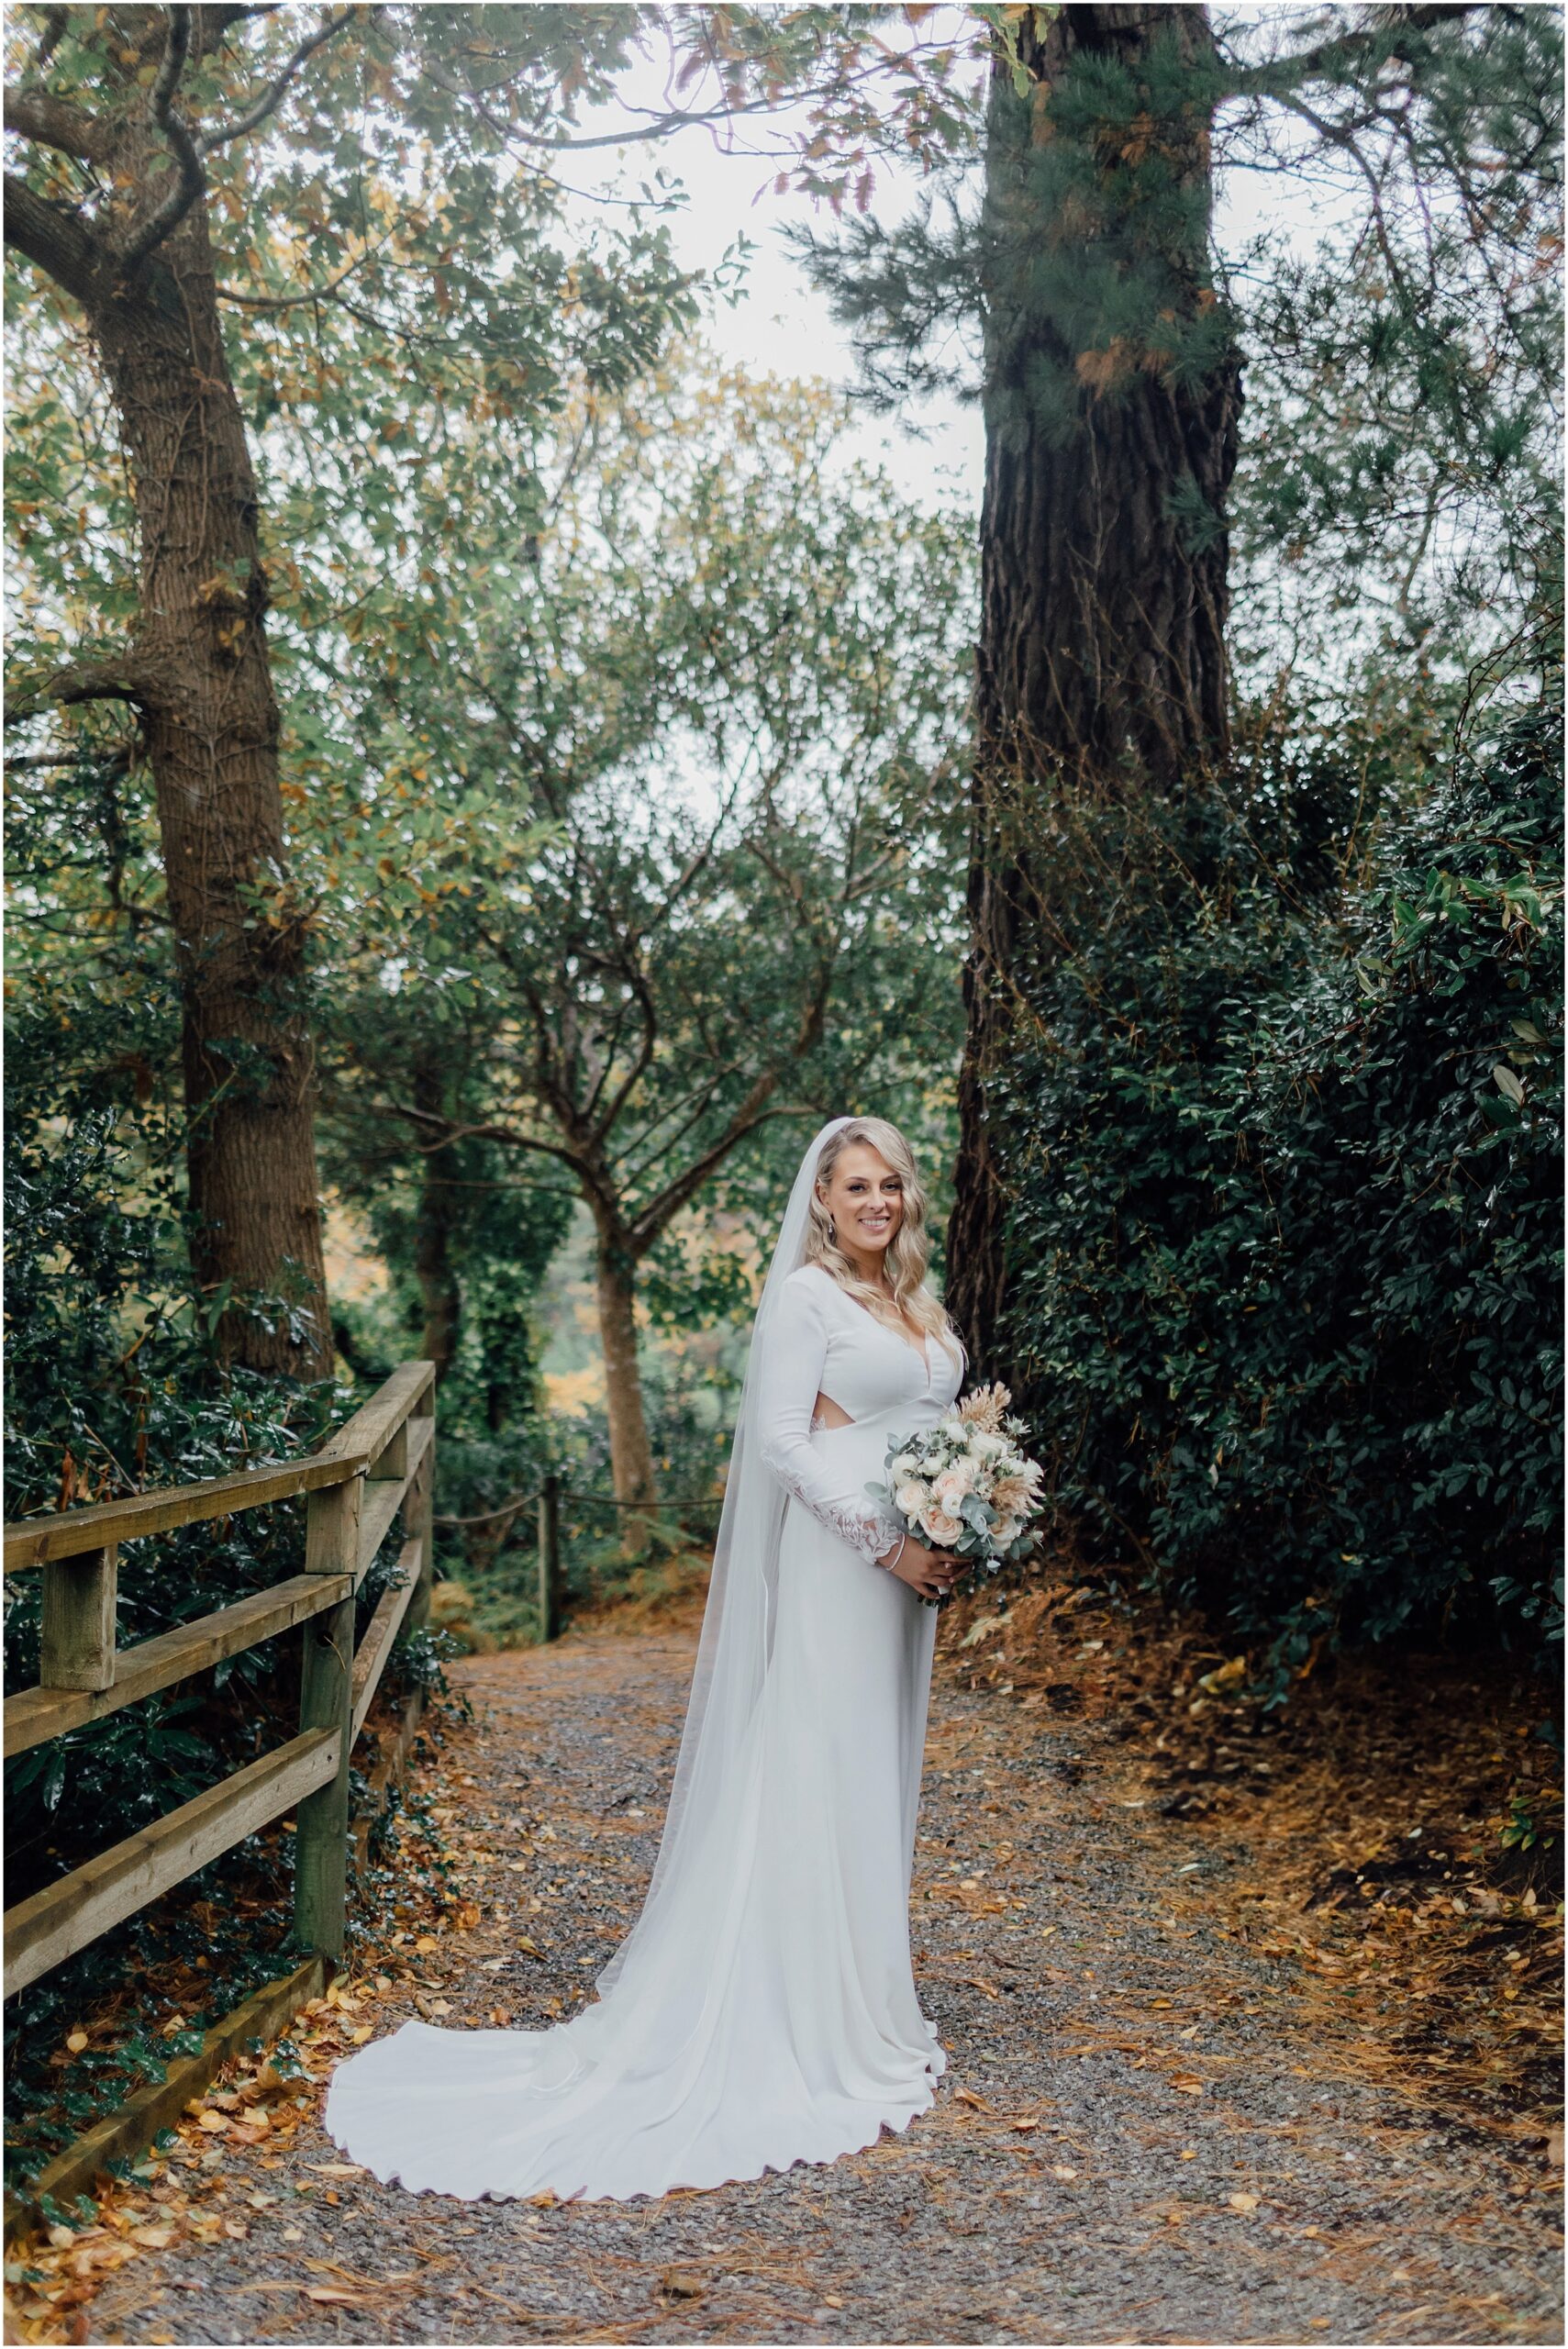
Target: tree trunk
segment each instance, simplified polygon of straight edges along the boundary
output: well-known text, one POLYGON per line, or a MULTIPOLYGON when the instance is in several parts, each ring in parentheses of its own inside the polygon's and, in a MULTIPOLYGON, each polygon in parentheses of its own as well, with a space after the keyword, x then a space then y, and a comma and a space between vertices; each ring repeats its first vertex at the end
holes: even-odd
MULTIPOLYGON (((415 1265, 424 1304, 423 1357, 435 1363, 438 1386, 444 1379, 456 1356, 461 1333, 462 1293, 450 1255, 450 1240, 455 1219, 454 1194, 449 1178, 455 1171, 456 1153, 450 1144, 424 1152, 415 1240, 415 1265)), ((413 1085, 414 1106, 434 1119, 444 1112, 444 1088, 439 1067, 433 1058, 422 1056, 415 1066, 413 1085)))
POLYGON ((172 185, 172 163, 142 106, 105 130, 105 177, 131 194, 108 221, 113 244, 24 188, 7 208, 6 235, 82 303, 106 372, 127 451, 139 526, 140 596, 128 659, 81 663, 82 682, 59 692, 64 701, 112 691, 139 704, 154 781, 167 897, 179 961, 193 1269, 209 1300, 228 1299, 216 1335, 223 1356, 256 1369, 319 1376, 331 1366, 313 1127, 315 1060, 305 997, 305 921, 287 878, 278 758, 279 722, 262 622, 269 595, 259 540, 257 489, 223 342, 204 196, 145 262, 124 270, 117 255, 172 185))
POLYGON ((635 1311, 635 1264, 628 1251, 602 1233, 597 1256, 597 1298, 605 1373, 613 1487, 619 1509, 622 1549, 628 1555, 639 1554, 647 1545, 648 1519, 655 1497, 654 1473, 640 1384, 635 1311))
POLYGON ((1005 1075, 1026 973, 1048 956, 1049 841, 1052 801, 1097 790, 1174 789, 1194 765, 1223 755, 1228 738, 1226 495, 1234 466, 1240 383, 1236 353, 1216 307, 1207 269, 1211 30, 1205 7, 1070 6, 1026 11, 1015 28, 1021 96, 1008 59, 995 66, 988 117, 986 202, 985 483, 981 529, 982 615, 977 662, 964 1052, 959 1085, 960 1144, 947 1248, 948 1301, 978 1367, 1006 1375, 998 1338, 1006 1290, 1007 1145, 1005 1075), (1097 335, 1084 300, 1133 286, 1145 311, 1141 334, 1097 335), (1120 118, 1114 97, 1098 97, 1092 128, 1082 128, 1085 65, 1097 78, 1125 76, 1120 118), (1186 103, 1170 101, 1173 61, 1193 75, 1186 103), (1147 68, 1159 43, 1161 109, 1151 96, 1147 68), (1152 157, 1162 185, 1140 178, 1152 157), (1188 202, 1170 201, 1173 178, 1188 202))

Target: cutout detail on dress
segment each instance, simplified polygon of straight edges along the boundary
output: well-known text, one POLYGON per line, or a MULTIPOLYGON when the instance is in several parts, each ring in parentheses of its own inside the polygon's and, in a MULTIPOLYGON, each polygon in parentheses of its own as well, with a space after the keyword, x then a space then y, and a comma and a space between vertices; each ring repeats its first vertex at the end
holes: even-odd
POLYGON ((846 1427, 855 1424, 853 1418, 830 1397, 818 1391, 810 1421, 811 1431, 846 1427))

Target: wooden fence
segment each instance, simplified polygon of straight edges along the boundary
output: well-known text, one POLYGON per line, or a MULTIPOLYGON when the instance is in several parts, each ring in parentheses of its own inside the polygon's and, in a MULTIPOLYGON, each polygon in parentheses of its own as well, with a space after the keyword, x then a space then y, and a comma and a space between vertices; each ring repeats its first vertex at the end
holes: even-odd
MULTIPOLYGON (((427 1619, 433 1575, 434 1364, 421 1360, 402 1364, 343 1428, 308 1458, 10 1524, 4 1531, 5 1571, 37 1570, 43 1575, 40 1684, 5 1700, 6 1758, 176 1685, 301 1624, 304 1628, 298 1733, 271 1753, 19 1903, 5 1914, 5 1996, 22 1989, 261 1828, 294 1812, 294 1935, 298 1961, 288 1975, 265 1985, 206 2033, 203 2043, 55 2156, 6 2208, 8 2241, 171 2125, 233 2054, 272 2038, 323 1987, 345 1942, 350 1756, 399 1631, 427 1619), (122 1651, 116 1642, 117 1563, 118 1545, 305 1494, 307 1501, 304 1571, 241 1601, 122 1651), (404 1537, 394 1575, 355 1648, 355 1596, 402 1511, 404 1537)), ((561 1506, 566 1488, 554 1472, 497 1516, 538 1505, 539 1636, 559 1637, 562 1614, 561 1506)), ((586 1493, 581 1499, 611 1509, 632 1506, 586 1493)))
POLYGON ((402 1364, 342 1429, 308 1458, 8 1525, 4 1533, 5 1570, 37 1569, 43 1575, 40 1684, 5 1701, 6 1757, 139 1701, 301 1624, 304 1628, 298 1733, 272 1751, 6 1912, 5 1994, 9 1997, 244 1839, 285 1814, 295 1813, 295 1939, 317 1965, 339 1957, 344 1944, 350 1756, 399 1630, 428 1615, 432 1571, 431 1519, 435 1461, 434 1364, 421 1360, 402 1364), (271 1588, 121 1652, 115 1638, 117 1545, 300 1495, 308 1497, 304 1571, 271 1588), (355 1649, 355 1595, 402 1510, 405 1534, 393 1578, 355 1649))

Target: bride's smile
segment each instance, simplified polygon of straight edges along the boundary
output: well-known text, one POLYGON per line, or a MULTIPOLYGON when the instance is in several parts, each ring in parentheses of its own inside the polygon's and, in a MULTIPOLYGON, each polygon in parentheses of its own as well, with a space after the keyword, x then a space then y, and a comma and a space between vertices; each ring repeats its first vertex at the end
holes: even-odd
POLYGON ((864 1275, 877 1284, 883 1279, 883 1260, 903 1220, 903 1179, 869 1143, 858 1143, 841 1152, 826 1186, 818 1184, 818 1196, 827 1207, 837 1244, 864 1275))

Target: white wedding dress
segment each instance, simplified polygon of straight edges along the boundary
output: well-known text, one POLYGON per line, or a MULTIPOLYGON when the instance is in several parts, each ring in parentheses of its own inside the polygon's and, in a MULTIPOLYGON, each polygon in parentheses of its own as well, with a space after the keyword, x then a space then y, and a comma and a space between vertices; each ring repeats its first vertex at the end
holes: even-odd
POLYGON ((922 1353, 850 1297, 823 1267, 801 1265, 805 1186, 833 1121, 807 1152, 758 1314, 688 1720, 659 1862, 643 1914, 600 1978, 600 1999, 546 2032, 446 2031, 415 2021, 349 2058, 332 2077, 325 2125, 350 2156, 384 2180, 462 2198, 534 2195, 620 2199, 748 2178, 859 2150, 929 2106, 945 2057, 917 2004, 909 1959, 908 1896, 936 1614, 873 1561, 897 1536, 863 1488, 883 1475, 887 1442, 939 1419, 957 1396, 963 1364, 934 1338, 922 1353), (818 1392, 849 1414, 850 1425, 816 1424, 818 1392))

